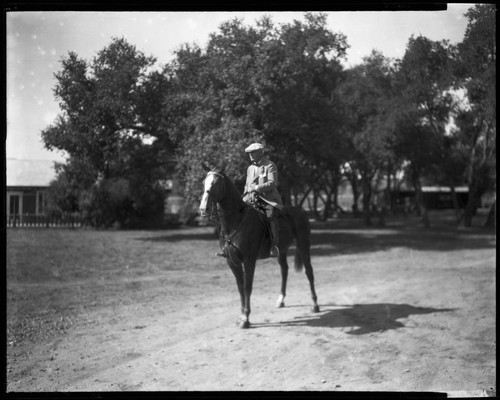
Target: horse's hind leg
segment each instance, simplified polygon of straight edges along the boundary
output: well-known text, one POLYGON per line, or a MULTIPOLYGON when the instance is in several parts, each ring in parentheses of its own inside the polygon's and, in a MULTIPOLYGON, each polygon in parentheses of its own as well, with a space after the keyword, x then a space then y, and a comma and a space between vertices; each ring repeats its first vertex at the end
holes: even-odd
POLYGON ((278 259, 281 271, 281 289, 279 297, 277 301, 276 306, 277 308, 281 308, 285 307, 284 298, 285 300, 286 294, 286 290, 288 274, 289 267, 287 261, 287 256, 285 252, 281 252, 278 259))
POLYGON ((310 285, 311 296, 313 301, 312 312, 319 312, 319 307, 317 303, 317 297, 315 289, 313 268, 312 267, 310 253, 310 227, 308 219, 305 213, 302 212, 295 221, 295 230, 297 237, 297 250, 295 258, 295 268, 298 272, 303 264, 305 268, 305 272, 310 285))
POLYGON ((320 311, 319 307, 317 303, 317 297, 315 289, 314 280, 314 275, 312 266, 309 255, 305 257, 304 262, 305 272, 308 279, 310 285, 310 289, 313 302, 312 312, 318 312, 320 311))

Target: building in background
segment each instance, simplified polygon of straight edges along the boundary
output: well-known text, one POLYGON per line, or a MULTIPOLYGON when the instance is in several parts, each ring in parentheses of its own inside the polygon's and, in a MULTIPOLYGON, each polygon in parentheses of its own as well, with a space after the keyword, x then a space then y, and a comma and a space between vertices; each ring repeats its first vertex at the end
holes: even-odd
POLYGON ((56 173, 54 167, 54 162, 50 160, 27 160, 11 158, 7 158, 6 171, 6 204, 7 222, 17 218, 22 220, 23 216, 40 216, 45 215, 45 201, 48 188, 51 181, 56 178, 56 173))

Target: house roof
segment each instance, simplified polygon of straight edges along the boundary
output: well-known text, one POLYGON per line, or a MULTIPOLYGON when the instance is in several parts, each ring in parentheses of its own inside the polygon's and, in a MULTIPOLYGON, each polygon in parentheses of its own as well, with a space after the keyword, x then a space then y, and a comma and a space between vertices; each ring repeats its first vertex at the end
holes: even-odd
POLYGON ((7 187, 12 186, 49 186, 50 182, 56 178, 56 173, 54 167, 54 161, 50 160, 29 160, 23 159, 7 158, 6 167, 6 183, 7 187))
MULTIPOLYGON (((448 186, 423 186, 422 188, 422 192, 451 192, 451 188, 448 186)), ((454 188, 455 192, 460 193, 467 193, 468 191, 468 187, 466 186, 459 186, 454 188)))

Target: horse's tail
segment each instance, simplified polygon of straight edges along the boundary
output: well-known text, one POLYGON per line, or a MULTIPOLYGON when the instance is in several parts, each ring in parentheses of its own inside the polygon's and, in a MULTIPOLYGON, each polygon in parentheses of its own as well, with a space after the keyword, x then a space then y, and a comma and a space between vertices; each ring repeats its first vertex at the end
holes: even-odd
POLYGON ((296 249, 294 261, 294 269, 298 272, 302 271, 305 262, 310 263, 310 234, 311 230, 309 220, 305 211, 299 208, 291 208, 290 211, 291 219, 293 222, 293 233, 296 240, 296 249))
POLYGON ((294 268, 296 272, 301 272, 303 268, 304 265, 303 260, 300 254, 300 252, 297 248, 295 255, 294 262, 294 268))

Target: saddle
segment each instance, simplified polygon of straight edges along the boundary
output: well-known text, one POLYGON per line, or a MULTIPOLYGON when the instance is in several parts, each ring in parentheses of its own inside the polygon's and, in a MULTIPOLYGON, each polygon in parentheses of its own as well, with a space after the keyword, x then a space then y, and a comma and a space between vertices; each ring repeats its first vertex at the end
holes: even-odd
POLYGON ((260 215, 262 215, 266 216, 266 208, 267 204, 263 201, 259 199, 259 200, 252 202, 248 203, 251 207, 255 209, 260 215))
MULTIPOLYGON (((260 198, 256 201, 246 203, 250 206, 256 210, 260 214, 266 216, 266 220, 267 218, 267 214, 266 212, 267 208, 270 204, 263 200, 263 199, 260 198)), ((273 217, 279 218, 282 214, 282 210, 280 208, 274 207, 273 217)))
MULTIPOLYGON (((259 218, 264 225, 266 230, 267 235, 268 239, 272 237, 271 231, 271 227, 270 222, 267 216, 266 208, 269 204, 260 198, 256 201, 247 203, 258 212, 259 218)), ((275 208, 272 218, 277 220, 281 214, 281 210, 279 208, 275 208)))

